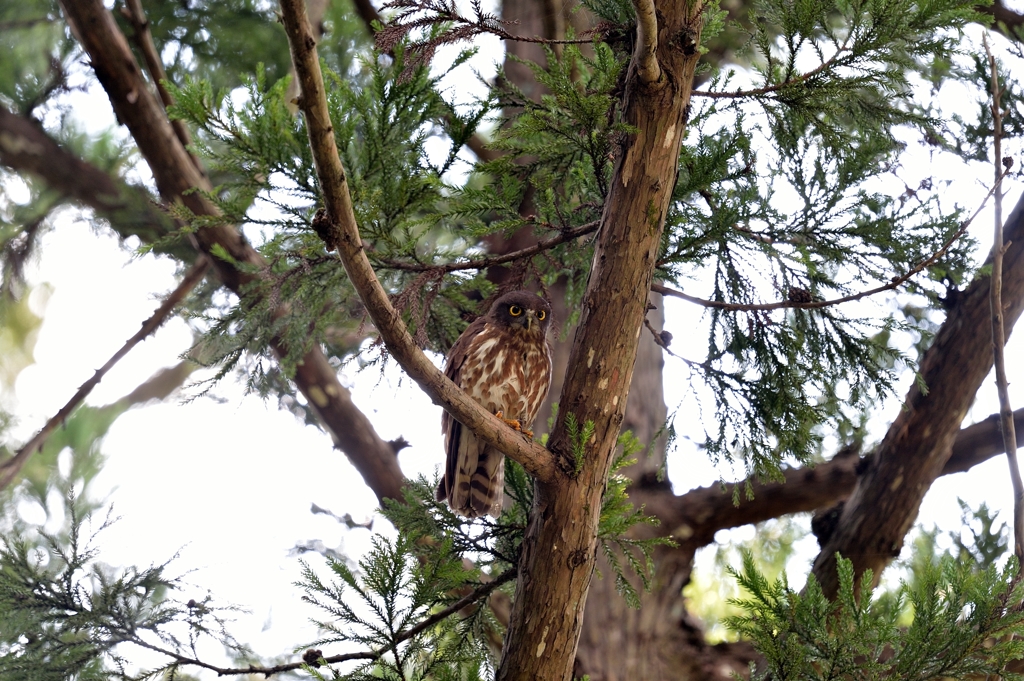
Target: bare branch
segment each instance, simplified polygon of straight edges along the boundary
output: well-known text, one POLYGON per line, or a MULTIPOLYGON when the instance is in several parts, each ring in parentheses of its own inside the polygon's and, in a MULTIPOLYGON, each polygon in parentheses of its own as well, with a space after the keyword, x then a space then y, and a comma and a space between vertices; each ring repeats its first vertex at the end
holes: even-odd
POLYGON ((637 19, 637 41, 632 59, 636 63, 638 75, 641 81, 647 84, 657 83, 661 77, 661 70, 656 54, 658 46, 658 28, 656 12, 653 0, 632 0, 637 19))
MULTIPOLYGON (((692 551, 713 541, 716 531, 763 521, 795 513, 813 511, 831 506, 848 498, 857 484, 858 472, 869 467, 874 452, 861 457, 852 451, 841 452, 825 463, 783 471, 784 480, 780 482, 764 482, 754 479, 694 489, 681 495, 661 494, 644 494, 641 499, 649 511, 663 522, 655 531, 662 536, 671 536, 679 541, 681 550, 692 551), (739 504, 733 503, 737 495, 741 500, 739 504), (748 488, 753 498, 747 498, 748 488)), ((999 413, 994 415, 960 430, 954 440, 949 458, 941 471, 942 476, 964 472, 1006 451, 1001 434, 999 413)), ((1018 445, 1024 445, 1024 407, 1014 412, 1018 445)))
MULTIPOLYGON (((1005 338, 1003 315, 1002 288, 1004 243, 1002 225, 1002 191, 996 191, 994 202, 994 236, 992 252, 992 268, 989 300, 990 304, 993 354, 997 390, 1000 407, 1000 424, 1010 471, 1014 497, 1013 527, 1015 555, 1018 561, 1018 571, 1024 563, 1024 487, 1017 458, 1017 451, 1013 414, 1009 396, 1004 354, 1005 338)), ((1001 142, 1003 114, 997 64, 988 44, 987 35, 983 34, 983 43, 989 63, 992 99, 991 105, 994 127, 994 181, 997 186, 1003 173, 1012 166, 1012 158, 1003 159, 1001 142)))
POLYGON ((393 645, 408 640, 463 609, 485 598, 500 586, 512 580, 516 575, 516 571, 511 568, 493 580, 482 585, 446 608, 426 618, 416 625, 398 634, 391 645, 374 650, 326 656, 319 659, 304 655, 302 662, 280 664, 270 667, 259 667, 252 665, 242 668, 222 668, 149 643, 137 637, 131 637, 130 642, 172 658, 180 666, 195 666, 215 672, 218 676, 237 675, 252 675, 261 674, 265 677, 303 668, 307 664, 317 667, 320 659, 329 664, 358 660, 370 660, 377 659, 392 650, 393 645))
POLYGON ((50 434, 69 417, 72 412, 86 397, 112 368, 139 343, 158 329, 193 288, 203 279, 209 268, 209 260, 205 257, 200 259, 191 267, 177 287, 167 296, 151 317, 144 322, 138 332, 128 339, 118 351, 113 354, 107 362, 90 377, 55 415, 50 418, 40 431, 11 457, 0 464, 0 490, 6 488, 13 480, 30 456, 42 448, 50 434))
POLYGON ((392 269, 414 272, 431 272, 444 273, 471 269, 478 270, 486 269, 493 266, 527 258, 550 249, 556 246, 593 232, 600 226, 599 220, 576 227, 563 230, 559 235, 540 241, 533 245, 519 250, 499 255, 491 256, 459 262, 437 265, 404 262, 392 259, 382 261, 385 266, 392 269))
POLYGON ((533 476, 542 480, 552 480, 556 474, 555 458, 543 446, 523 438, 451 382, 426 356, 415 342, 376 276, 364 250, 354 215, 346 178, 335 143, 316 48, 306 16, 303 0, 281 0, 282 15, 302 93, 299 104, 306 117, 308 133, 326 206, 314 220, 314 228, 330 249, 336 249, 349 277, 392 356, 434 401, 440 404, 480 438, 520 463, 533 476))
MULTIPOLYGON (((135 33, 135 40, 142 54, 149 72, 165 109, 171 107, 175 102, 164 84, 167 79, 163 65, 149 30, 149 25, 142 8, 140 0, 125 0, 126 4, 121 9, 121 13, 132 26, 135 33)), ((191 135, 183 120, 172 120, 171 124, 178 138, 184 147, 188 148, 191 144, 191 135)), ((201 173, 203 169, 198 159, 190 152, 194 164, 201 173)))
POLYGON ((860 292, 834 299, 803 302, 791 300, 753 304, 732 303, 702 299, 656 283, 652 283, 651 290, 660 294, 678 298, 706 307, 734 311, 764 311, 780 309, 818 309, 858 300, 897 288, 925 269, 939 260, 966 232, 972 222, 980 213, 990 198, 999 191, 1002 180, 1008 172, 1008 168, 997 175, 995 183, 970 217, 961 223, 960 228, 934 253, 916 265, 905 274, 892 278, 889 283, 860 292))

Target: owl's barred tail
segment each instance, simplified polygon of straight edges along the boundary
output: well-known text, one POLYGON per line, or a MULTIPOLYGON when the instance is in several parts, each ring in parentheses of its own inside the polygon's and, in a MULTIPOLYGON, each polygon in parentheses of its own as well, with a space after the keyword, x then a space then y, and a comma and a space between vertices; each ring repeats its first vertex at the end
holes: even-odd
POLYGON ((481 455, 476 472, 471 476, 469 502, 476 517, 490 515, 495 518, 499 517, 502 510, 504 491, 504 455, 494 450, 487 450, 481 455))

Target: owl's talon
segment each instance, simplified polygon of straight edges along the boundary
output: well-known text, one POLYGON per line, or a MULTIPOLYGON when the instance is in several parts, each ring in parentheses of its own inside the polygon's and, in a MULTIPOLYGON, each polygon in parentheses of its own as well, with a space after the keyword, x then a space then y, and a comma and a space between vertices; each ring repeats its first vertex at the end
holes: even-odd
POLYGON ((533 439, 534 435, 533 431, 526 429, 521 429, 521 431, 527 438, 531 440, 533 439))
POLYGON ((495 413, 495 416, 501 420, 514 430, 522 432, 521 424, 518 420, 514 419, 505 419, 503 416, 503 411, 500 410, 495 413))

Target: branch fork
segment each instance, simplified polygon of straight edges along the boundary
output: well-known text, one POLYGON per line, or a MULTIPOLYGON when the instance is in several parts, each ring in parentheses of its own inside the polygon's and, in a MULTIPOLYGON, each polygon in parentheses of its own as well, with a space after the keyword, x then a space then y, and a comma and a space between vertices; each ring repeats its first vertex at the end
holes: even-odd
POLYGON ((655 84, 661 79, 662 73, 656 54, 658 46, 658 24, 654 0, 632 0, 637 20, 637 41, 633 57, 636 63, 638 76, 643 83, 650 85, 655 84))

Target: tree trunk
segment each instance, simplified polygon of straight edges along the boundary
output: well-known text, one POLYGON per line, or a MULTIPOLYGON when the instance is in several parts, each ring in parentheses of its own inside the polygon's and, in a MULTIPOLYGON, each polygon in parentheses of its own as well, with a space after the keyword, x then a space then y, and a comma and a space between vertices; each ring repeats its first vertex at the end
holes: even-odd
POLYGON ((549 441, 551 450, 577 474, 537 484, 534 503, 522 551, 511 619, 497 676, 500 681, 511 679, 570 679, 583 620, 583 608, 596 560, 596 542, 601 499, 624 413, 662 230, 677 171, 679 149, 686 120, 701 25, 698 12, 681 2, 662 4, 657 57, 661 65, 661 79, 648 85, 638 75, 637 58, 630 66, 626 80, 623 119, 639 132, 622 142, 602 219, 592 269, 560 399, 560 418, 549 441), (592 424, 595 436, 587 442, 573 442, 566 428, 566 414, 573 414, 580 425, 592 424), (576 462, 573 451, 584 455, 576 462))
MULTIPOLYGON (((852 561, 857 576, 870 569, 876 582, 883 568, 901 552, 904 538, 916 518, 923 497, 948 460, 960 426, 978 390, 993 366, 989 298, 990 276, 979 276, 960 296, 921 362, 918 375, 927 388, 924 392, 916 382, 907 395, 904 405, 843 509, 836 526, 815 561, 813 572, 826 594, 833 596, 837 591, 836 553, 852 561)), ((1005 224, 1006 250, 1004 256, 1003 296, 1007 336, 1024 308, 1024 196, 1005 224)))

